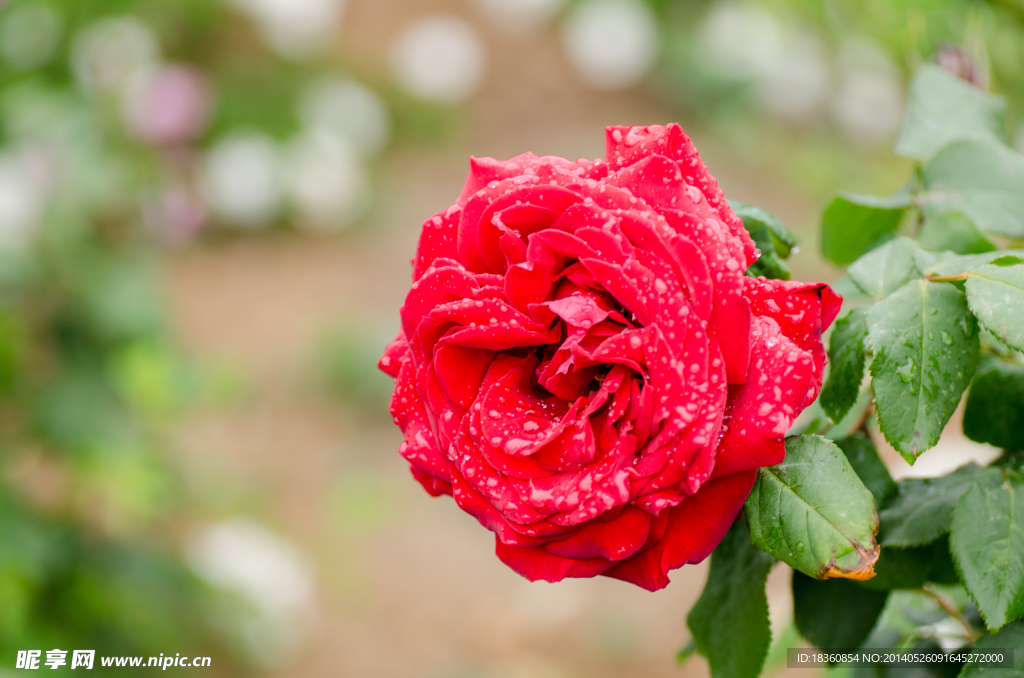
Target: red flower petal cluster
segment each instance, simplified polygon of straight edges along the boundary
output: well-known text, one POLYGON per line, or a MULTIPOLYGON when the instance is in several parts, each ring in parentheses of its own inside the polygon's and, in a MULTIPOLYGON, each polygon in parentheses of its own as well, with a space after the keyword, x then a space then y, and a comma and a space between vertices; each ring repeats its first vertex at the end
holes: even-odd
POLYGON ((497 536, 497 557, 525 577, 550 581, 603 574, 653 590, 667 586, 669 570, 705 559, 728 531, 752 486, 757 468, 783 461, 783 438, 795 417, 818 395, 825 359, 820 337, 840 309, 841 300, 827 285, 748 278, 743 273, 759 253, 679 125, 607 129, 607 163, 522 155, 507 161, 475 158, 459 202, 425 222, 415 259, 412 287, 401 310, 402 329, 379 363, 396 381, 391 409, 406 438, 399 451, 429 494, 447 494, 497 536))

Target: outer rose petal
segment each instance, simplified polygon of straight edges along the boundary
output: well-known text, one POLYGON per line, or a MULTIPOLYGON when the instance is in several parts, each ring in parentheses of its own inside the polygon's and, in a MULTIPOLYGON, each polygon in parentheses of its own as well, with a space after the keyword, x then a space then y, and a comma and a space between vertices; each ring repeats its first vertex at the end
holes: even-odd
POLYGON ((558 556, 539 548, 523 548, 504 545, 500 540, 496 540, 496 554, 499 559, 514 571, 531 581, 539 581, 558 582, 568 577, 581 578, 592 577, 603 573, 611 566, 611 562, 603 558, 596 558, 581 560, 558 556))
POLYGON ((414 368, 411 361, 405 360, 396 383, 391 405, 392 414, 405 435, 405 439, 398 451, 414 468, 447 484, 451 482, 451 469, 448 460, 439 452, 423 401, 416 396, 416 388, 414 382, 414 368))
POLYGON ((456 259, 458 255, 457 244, 457 232, 462 206, 456 205, 438 213, 423 223, 421 234, 414 261, 413 272, 413 281, 419 280, 427 269, 439 258, 456 259))
POLYGON ((719 445, 718 454, 712 479, 743 471, 782 463, 785 456, 783 439, 793 421, 806 406, 816 380, 820 383, 811 353, 802 350, 782 334, 777 323, 772 319, 755 317, 752 335, 751 364, 746 385, 732 387, 725 417, 725 432, 719 445))
POLYGON ((804 282, 746 278, 744 293, 754 314, 774 319, 778 324, 783 335, 813 355, 818 378, 812 384, 812 390, 808 397, 808 402, 813 401, 820 389, 826 355, 821 339, 822 335, 840 311, 843 299, 824 283, 808 283, 804 282))
POLYGON ((751 470, 708 482, 696 493, 671 510, 665 535, 652 548, 603 572, 607 576, 630 582, 650 591, 662 589, 669 584, 667 573, 686 564, 696 564, 706 559, 722 539, 738 515, 756 480, 756 471, 751 470))
POLYGON ((544 546, 548 552, 565 557, 581 559, 604 558, 610 561, 618 561, 633 555, 644 545, 648 538, 651 520, 651 515, 630 506, 625 506, 619 516, 607 522, 593 520, 586 524, 577 532, 565 540, 550 542, 544 546))
POLYGON ((755 260, 755 246, 739 219, 731 209, 716 181, 702 161, 695 146, 679 125, 673 123, 665 127, 654 125, 646 127, 609 127, 606 131, 606 146, 608 163, 615 168, 631 165, 651 155, 662 155, 676 161, 688 182, 698 188, 729 228, 731 233, 743 241, 744 253, 749 264, 755 260))
POLYGON ((438 497, 444 495, 452 496, 453 492, 452 485, 435 477, 421 471, 414 466, 410 465, 410 470, 413 476, 424 488, 432 497, 438 497))
POLYGON ((384 354, 381 358, 378 364, 378 368, 389 376, 394 379, 398 378, 401 365, 408 351, 408 345, 403 334, 400 333, 386 348, 384 354))

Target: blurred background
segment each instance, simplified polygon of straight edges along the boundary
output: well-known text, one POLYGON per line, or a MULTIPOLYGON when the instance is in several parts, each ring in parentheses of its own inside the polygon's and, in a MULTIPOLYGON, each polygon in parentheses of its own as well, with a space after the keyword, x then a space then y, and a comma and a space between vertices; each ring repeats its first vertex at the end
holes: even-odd
MULTIPOLYGON (((401 437, 386 411, 391 382, 374 368, 385 343, 395 335, 421 222, 457 198, 470 155, 508 157, 523 152, 590 158, 603 156, 604 125, 682 122, 730 198, 761 205, 781 218, 804 242, 791 264, 796 279, 833 281, 841 274, 816 253, 819 214, 837 189, 883 194, 897 190, 911 165, 892 155, 910 74, 928 60, 1009 98, 1010 136, 1024 150, 1024 3, 1013 0, 0 0, 0 676, 13 669, 17 649, 96 649, 100 655, 211 654, 210 675, 497 678, 706 676, 702 659, 677 668, 674 654, 688 640, 683 618, 704 584, 705 565, 676 571, 670 588, 654 594, 608 579, 530 584, 497 562, 492 536, 447 500, 431 500, 411 479, 396 451, 401 437)), ((992 454, 953 436, 912 470, 920 476, 992 454)), ((780 566, 769 579, 775 636, 793 644, 787 570, 780 566)), ((912 472, 895 454, 888 456, 897 477, 912 472)))

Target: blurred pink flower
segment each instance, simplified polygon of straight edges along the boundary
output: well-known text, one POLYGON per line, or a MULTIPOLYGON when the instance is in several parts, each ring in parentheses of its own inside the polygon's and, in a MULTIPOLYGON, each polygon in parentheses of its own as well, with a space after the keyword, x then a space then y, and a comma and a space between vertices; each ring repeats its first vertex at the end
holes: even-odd
POLYGON ((191 67, 179 65, 170 65, 138 74, 125 93, 124 106, 124 119, 129 132, 144 142, 162 146, 183 144, 193 140, 201 134, 207 124, 211 105, 210 89, 202 73, 191 67))

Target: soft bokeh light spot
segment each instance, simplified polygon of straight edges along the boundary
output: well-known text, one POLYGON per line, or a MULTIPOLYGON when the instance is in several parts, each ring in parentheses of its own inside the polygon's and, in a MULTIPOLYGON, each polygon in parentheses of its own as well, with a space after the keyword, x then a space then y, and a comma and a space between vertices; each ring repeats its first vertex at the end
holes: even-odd
POLYGON ((469 97, 478 87, 484 74, 486 56, 483 43, 469 24, 456 16, 439 16, 421 18, 410 25, 398 36, 391 49, 391 67, 399 82, 411 93, 424 99, 441 103, 456 103, 469 97))
POLYGON ((385 104, 375 92, 351 79, 329 79, 315 82, 305 92, 300 103, 300 117, 307 128, 320 128, 328 130, 348 141, 355 149, 364 154, 371 155, 381 150, 389 139, 391 128, 390 114, 385 104))
POLYGON ((122 87, 133 73, 153 66, 159 58, 159 46, 151 30, 137 18, 125 16, 100 20, 82 30, 75 38, 72 47, 72 68, 77 78, 87 91, 115 91, 122 87))
POLYGON ((494 28, 506 34, 518 36, 528 34, 537 30, 554 17, 557 12, 566 4, 564 0, 475 0, 474 4, 480 12, 490 23, 494 28))
POLYGON ((319 230, 337 230, 347 225, 366 208, 368 196, 368 181, 355 149, 346 140, 323 129, 308 131, 292 142, 286 157, 286 187, 297 211, 300 225, 319 230))
POLYGON ((312 569, 305 555, 288 542, 265 527, 248 519, 234 519, 213 524, 197 530, 191 535, 187 545, 187 556, 192 569, 210 584, 239 595, 261 614, 247 621, 246 637, 259 657, 269 664, 296 646, 306 631, 310 618, 314 583, 312 569))
POLYGON ((713 68, 726 77, 749 82, 761 104, 769 111, 782 118, 795 121, 806 120, 820 111, 831 89, 830 65, 826 51, 819 37, 808 29, 784 23, 768 10, 756 4, 724 2, 716 4, 709 14, 702 29, 703 47, 712 58, 713 68))
POLYGON ((234 5, 252 18, 271 47, 283 56, 294 59, 305 59, 323 52, 335 37, 346 4, 345 0, 228 0, 234 5))
POLYGON ((205 128, 211 103, 209 87, 202 73, 188 66, 175 65, 151 70, 141 71, 131 78, 126 88, 123 104, 123 114, 127 129, 143 141, 157 145, 178 144, 190 141, 197 137, 205 128))
POLYGON ((648 7, 636 0, 589 0, 577 7, 567 19, 563 34, 563 44, 567 57, 583 80, 595 88, 612 90, 628 87, 640 81, 653 65, 658 53, 658 29, 654 15, 648 7))
POLYGON ((903 113, 904 101, 903 86, 898 69, 884 53, 872 44, 862 40, 849 40, 841 46, 839 58, 841 81, 832 103, 832 112, 841 129, 853 141, 881 142, 891 139, 899 128, 903 113))
POLYGON ((43 210, 43 193, 33 180, 24 159, 15 153, 7 152, 0 155, 0 250, 22 249, 29 244, 36 229, 43 210))
POLYGON ((206 157, 204 179, 207 199, 214 213, 229 225, 245 228, 264 226, 276 217, 280 208, 281 196, 279 161, 278 152, 273 141, 264 134, 253 132, 242 132, 221 140, 211 149, 206 157))

